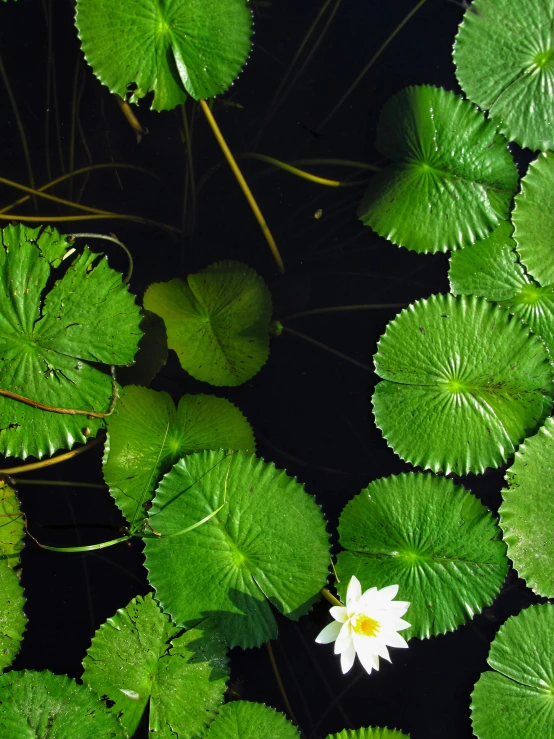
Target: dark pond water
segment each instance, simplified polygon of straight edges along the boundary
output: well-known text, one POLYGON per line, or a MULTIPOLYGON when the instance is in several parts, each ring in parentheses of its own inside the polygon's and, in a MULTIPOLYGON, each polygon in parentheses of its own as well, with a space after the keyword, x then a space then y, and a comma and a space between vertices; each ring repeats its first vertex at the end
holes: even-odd
MULTIPOLYGON (((123 221, 88 224, 86 229, 117 233, 136 256, 132 290, 140 297, 149 283, 192 272, 218 259, 239 258, 257 270, 271 286, 276 318, 312 308, 369 303, 403 303, 448 290, 445 255, 421 256, 391 246, 358 223, 355 209, 364 188, 326 189, 250 160, 243 165, 286 263, 286 277, 279 278, 261 234, 201 115, 194 123, 194 163, 198 187, 196 212, 186 220, 187 237, 179 240, 158 229, 123 221)), ((235 154, 255 150, 281 159, 336 158, 375 162, 374 137, 378 112, 386 100, 405 85, 427 83, 457 90, 450 50, 464 8, 448 0, 428 0, 321 130, 322 123, 384 40, 413 7, 413 0, 377 3, 358 0, 331 2, 300 60, 313 53, 310 61, 281 93, 273 110, 270 103, 296 50, 324 2, 318 0, 254 3, 255 33, 252 58, 226 98, 237 106, 216 104, 215 114, 235 154), (317 50, 313 46, 334 7, 336 11, 317 50)), ((251 381, 236 389, 212 389, 186 376, 173 356, 152 385, 179 398, 183 393, 212 392, 236 402, 255 429, 259 455, 296 476, 324 509, 332 532, 343 504, 371 480, 407 469, 387 446, 371 419, 370 398, 375 380, 371 360, 379 336, 398 309, 312 315, 286 324, 368 366, 365 370, 289 334, 272 341, 269 363, 251 381)), ((77 90, 79 124, 75 130, 75 167, 89 164, 84 138, 93 162, 125 162, 150 168, 164 180, 161 185, 145 176, 107 171, 90 176, 82 200, 96 207, 139 214, 180 227, 183 221, 183 188, 186 160, 176 113, 153 114, 142 104, 139 117, 150 134, 138 145, 114 102, 79 56, 71 1, 22 0, 0 6, 0 51, 23 120, 37 185, 60 173, 69 167, 73 89, 77 90), (46 131, 49 68, 55 73, 46 131)), ((392 664, 382 663, 380 672, 367 676, 358 665, 344 677, 330 647, 317 646, 313 640, 328 618, 324 602, 297 624, 279 617, 280 635, 274 649, 285 686, 305 737, 324 737, 343 728, 378 725, 401 729, 416 739, 470 738, 469 704, 472 687, 485 668, 489 645, 500 623, 531 602, 532 596, 512 572, 500 596, 490 608, 455 633, 425 641, 413 640, 408 650, 394 650, 392 664)), ((81 660, 97 627, 135 595, 148 592, 140 542, 85 554, 65 555, 27 547, 22 558, 29 624, 16 668, 46 669, 79 677, 81 660)), ((20 485, 20 496, 36 536, 54 546, 92 544, 116 536, 122 520, 107 491, 71 487, 20 485)), ((232 652, 232 695, 285 710, 264 649, 232 652)), ((28 183, 16 122, 2 86, 0 117, 2 177, 28 183)), ((99 448, 64 465, 28 474, 28 478, 102 483, 99 448)), ((499 506, 502 470, 464 481, 493 510, 499 506)), ((323 176, 341 178, 353 171, 329 164, 313 169, 323 176)), ((37 211, 44 216, 67 212, 43 201, 37 211)), ((109 249, 110 265, 125 270, 123 256, 109 249)), ((75 197, 81 181, 56 191, 63 197, 75 197)), ((14 192, 1 185, 0 206, 14 200, 14 192)), ((71 232, 81 227, 70 223, 60 227, 71 232)))

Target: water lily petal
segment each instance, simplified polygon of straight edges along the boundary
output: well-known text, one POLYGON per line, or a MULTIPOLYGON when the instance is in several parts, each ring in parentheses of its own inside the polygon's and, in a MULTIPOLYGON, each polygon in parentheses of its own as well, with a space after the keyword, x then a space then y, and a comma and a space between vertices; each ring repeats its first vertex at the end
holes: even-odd
POLYGON ((348 649, 352 642, 352 630, 349 622, 348 621, 342 625, 335 643, 335 654, 341 653, 348 649))
POLYGON ((372 669, 379 670, 379 661, 378 656, 375 655, 370 645, 366 645, 366 647, 362 646, 358 652, 358 656, 362 665, 369 675, 371 673, 372 669))
POLYGON ((366 654, 370 652, 375 655, 391 662, 390 656, 385 643, 383 639, 378 637, 369 637, 354 633, 353 636, 353 643, 358 654, 361 655, 362 653, 366 654))
POLYGON ((351 642, 349 646, 345 651, 341 653, 341 666, 343 674, 346 674, 351 668, 354 662, 356 654, 356 651, 353 644, 351 642))
POLYGON ((346 608, 341 606, 333 606, 330 610, 330 614, 337 622, 344 623, 348 617, 346 608))
POLYGON ((325 644, 330 643, 336 640, 339 634, 341 628, 341 624, 336 621, 333 621, 324 628, 316 638, 317 643, 325 644))
POLYGON ((386 644, 391 647, 402 648, 407 648, 408 644, 402 636, 394 631, 390 630, 392 631, 385 632, 382 637, 386 644))
POLYGON ((352 576, 349 584, 347 589, 346 602, 347 607, 353 602, 357 602, 360 598, 362 594, 361 585, 360 581, 354 576, 352 576))

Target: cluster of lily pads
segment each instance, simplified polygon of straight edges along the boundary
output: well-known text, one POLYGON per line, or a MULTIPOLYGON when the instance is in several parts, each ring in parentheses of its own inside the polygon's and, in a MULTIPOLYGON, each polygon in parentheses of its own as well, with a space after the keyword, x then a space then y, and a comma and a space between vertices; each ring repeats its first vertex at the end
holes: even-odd
MULTIPOLYGON (((213 395, 184 395, 176 406, 169 395, 147 387, 173 349, 186 373, 213 386, 238 386, 253 377, 269 358, 272 300, 264 281, 249 267, 236 261, 221 261, 183 279, 150 285, 140 308, 119 275, 86 247, 77 254, 72 243, 53 228, 8 227, 0 235, 0 453, 7 457, 49 456, 107 430, 103 467, 104 480, 128 527, 124 538, 144 538, 145 564, 154 594, 135 598, 99 628, 85 657, 81 683, 48 672, 6 671, 0 676, 0 734, 17 738, 31 725, 36 735, 132 737, 147 709, 149 729, 160 734, 217 738, 299 737, 297 728, 271 708, 239 700, 223 705, 230 647, 257 647, 278 635, 273 608, 295 621, 308 612, 329 579, 330 545, 323 513, 301 483, 256 456, 255 432, 237 407, 213 395)), ((387 325, 374 358, 379 381, 372 398, 375 422, 396 454, 421 470, 375 480, 344 506, 338 529, 341 548, 335 566, 342 598, 353 575, 367 588, 399 584, 399 597, 411 604, 405 638, 428 638, 454 630, 493 602, 509 570, 506 549, 518 572, 537 595, 554 598, 554 520, 549 503, 554 489, 554 428, 550 416, 554 391, 554 261, 552 257, 554 214, 553 98, 554 54, 546 28, 554 27, 554 10, 538 0, 524 0, 527 15, 545 13, 546 22, 524 32, 536 36, 527 46, 513 29, 510 0, 476 0, 461 25, 454 52, 459 82, 469 100, 429 85, 400 91, 382 109, 376 148, 392 162, 373 178, 358 211, 362 221, 394 244, 423 253, 450 251, 450 293, 414 302, 387 325), (499 523, 471 492, 449 478, 504 465, 510 458, 499 523), (520 182, 507 140, 542 151, 520 182)), ((77 25, 84 53, 95 74, 113 91, 134 101, 153 91, 156 111, 224 91, 248 57, 251 20, 244 0, 160 3, 156 0, 78 0, 77 25)), ((553 606, 533 606, 501 627, 488 658, 493 671, 482 674, 472 696, 472 726, 480 739, 554 737, 553 606)), ((0 668, 7 671, 17 653, 26 625, 19 559, 25 531, 15 490, 6 480, 0 484, 0 668)), ((394 739, 405 735, 389 729, 367 728, 333 735, 333 739, 394 739)))

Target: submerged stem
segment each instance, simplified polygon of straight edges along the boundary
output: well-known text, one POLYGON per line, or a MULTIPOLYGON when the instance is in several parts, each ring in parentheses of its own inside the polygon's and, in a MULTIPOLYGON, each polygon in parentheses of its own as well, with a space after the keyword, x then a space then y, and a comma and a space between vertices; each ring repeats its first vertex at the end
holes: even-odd
POLYGON ((298 726, 298 722, 293 711, 287 695, 285 689, 284 685, 279 672, 273 651, 270 640, 266 644, 267 651, 272 669, 282 698, 288 715, 292 722, 298 726))
POLYGON ((312 315, 316 315, 328 313, 355 311, 358 310, 364 310, 396 308, 401 308, 405 307, 406 303, 394 303, 392 304, 370 304, 350 305, 326 307, 313 309, 292 314, 283 317, 279 320, 289 320, 312 315))
POLYGON ((287 332, 312 344, 362 369, 370 372, 372 371, 370 367, 366 365, 319 341, 302 333, 287 327, 283 325, 283 331, 287 332))
POLYGON ((0 469, 0 474, 5 475, 13 475, 28 472, 61 463, 92 449, 103 441, 102 437, 97 437, 86 444, 78 448, 57 456, 36 462, 22 465, 16 467, 0 469))

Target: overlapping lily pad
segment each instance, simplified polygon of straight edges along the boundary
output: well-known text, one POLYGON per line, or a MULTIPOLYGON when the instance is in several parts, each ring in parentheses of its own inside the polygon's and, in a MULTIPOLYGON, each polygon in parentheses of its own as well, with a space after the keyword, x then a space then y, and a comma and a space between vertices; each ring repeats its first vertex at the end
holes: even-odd
POLYGON ((235 386, 243 383, 257 373, 267 360, 269 352, 269 334, 268 327, 272 311, 270 294, 263 280, 248 266, 236 261, 225 261, 213 264, 197 273, 188 276, 186 283, 179 279, 151 285, 144 295, 144 306, 164 319, 167 331, 169 348, 175 350, 184 369, 195 378, 219 386, 235 386))
POLYGON ((410 602, 408 620, 412 626, 401 634, 406 639, 415 636, 423 638, 451 631, 491 603, 503 583, 508 567, 505 544, 500 540, 500 530, 491 515, 476 497, 448 479, 420 473, 410 473, 376 480, 346 505, 341 515, 339 524, 340 544, 346 551, 339 552, 336 568, 340 582, 339 589, 344 602, 347 586, 353 574, 359 579, 364 590, 374 586, 379 588, 399 584, 399 599, 410 602))
POLYGON ((375 420, 388 443, 401 458, 424 469, 462 475, 501 465, 525 437, 536 431, 549 413, 552 405, 554 371, 544 343, 519 321, 509 316, 507 312, 482 298, 435 295, 411 305, 390 322, 379 342, 375 361, 376 373, 385 380, 377 384, 373 397, 375 420))
POLYGON ((219 715, 211 725, 204 739, 299 739, 300 735, 294 725, 279 712, 262 704, 243 701, 235 701, 223 706, 219 715))
POLYGON ((329 563, 329 545, 323 517, 319 508, 299 483, 274 467, 250 455, 210 451, 186 456, 164 477, 157 490, 149 516, 150 527, 155 533, 146 539, 145 553, 149 579, 163 608, 178 625, 189 625, 209 616, 216 620, 229 646, 253 647, 277 636, 277 627, 269 603, 290 618, 295 620, 308 611, 326 581, 329 563))
POLYGON ((50 672, 14 671, 0 675, 0 736, 12 739, 29 739, 36 737, 77 737, 81 739, 98 739, 103 736, 112 739, 125 739, 126 735, 114 715, 109 713, 99 698, 85 687, 65 676, 55 675, 50 672))
POLYGON ((184 102, 188 94, 196 99, 212 97, 225 91, 238 75, 250 52, 251 14, 245 0, 203 0, 199 3, 188 0, 174 0, 168 3, 157 0, 78 0, 76 22, 85 57, 100 81, 123 98, 130 94, 130 101, 135 102, 150 92, 154 92, 152 108, 156 110, 169 110, 184 102))
POLYGON ((510 204, 517 182, 517 172, 502 136, 497 133, 496 127, 468 102, 450 92, 429 86, 406 88, 389 100, 382 110, 378 125, 376 146, 379 152, 394 162, 373 176, 358 210, 360 219, 389 241, 419 252, 445 251, 467 245, 483 238, 508 216, 510 204))
POLYGON ((228 449, 253 453, 256 447, 251 427, 240 411, 226 399, 205 395, 186 395, 181 398, 177 410, 169 394, 141 387, 129 386, 122 391, 116 412, 109 419, 103 471, 105 480, 116 503, 128 521, 139 527, 146 514, 143 506, 152 499, 154 490, 162 476, 183 456, 206 449, 228 449))
POLYGON ((346 729, 336 734, 328 735, 327 739, 402 739, 410 736, 397 730, 392 730, 387 728, 371 727, 354 730, 350 730, 346 729))
POLYGON ((213 623, 207 620, 188 631, 175 627, 149 594, 132 600, 126 608, 121 609, 96 632, 83 663, 84 668, 83 683, 109 703, 111 713, 116 715, 130 737, 134 735, 146 706, 149 702, 148 730, 163 736, 177 735, 184 737, 199 736, 214 716, 225 692, 228 675, 226 648, 213 623))
MULTIPOLYGON (((112 381, 109 373, 101 371, 96 364, 118 365, 132 362, 141 333, 138 327, 140 319, 139 309, 118 273, 109 268, 106 260, 90 252, 87 247, 73 261, 48 294, 44 296, 45 286, 58 269, 71 244, 54 229, 29 229, 23 226, 9 226, 3 230, 0 254, 0 388, 50 406, 99 412, 108 411, 112 397, 112 381)), ((104 420, 80 415, 69 415, 42 410, 2 395, 0 399, 0 454, 19 457, 52 455, 57 449, 72 447, 75 442, 86 442, 85 429, 94 437, 104 420)))
POLYGON ((554 5, 543 0, 475 0, 467 9, 455 43, 454 56, 457 78, 463 90, 474 103, 487 110, 507 138, 532 149, 548 149, 554 147, 554 98, 552 91, 554 84, 554 5))
POLYGON ((27 620, 23 612, 25 600, 17 573, 9 565, 6 559, 0 558, 0 670, 7 668, 12 662, 19 651, 21 642, 26 626, 27 620))
POLYGON ((550 416, 536 435, 526 440, 516 454, 513 464, 508 470, 506 478, 508 486, 503 492, 503 502, 500 508, 501 525, 508 548, 508 553, 518 573, 537 594, 554 598, 554 542, 552 534, 554 527, 554 421, 550 416))
POLYGON ((19 502, 15 490, 8 483, 8 482, 0 477, 0 559, 6 560, 7 564, 13 568, 18 567, 20 560, 20 554, 23 548, 24 526, 24 520, 20 510, 19 502))
POLYGON ((515 227, 514 236, 520 258, 530 275, 542 286, 554 285, 554 207, 554 154, 550 152, 546 154, 542 154, 531 164, 527 173, 521 183, 521 190, 515 198, 515 206, 512 218, 515 227))
POLYGON ((517 316, 545 341, 551 354, 554 355, 554 285, 542 287, 527 275, 517 258, 515 244, 510 236, 512 226, 506 221, 486 239, 452 254, 450 260, 449 278, 453 294, 475 295, 484 297, 491 301, 497 301, 511 313, 517 316))
POLYGON ((491 647, 488 662, 495 672, 484 672, 474 687, 471 706, 473 731, 479 739, 505 739, 512 736, 522 739, 554 739, 554 702, 552 698, 554 691, 554 606, 547 604, 533 606, 510 618, 501 627, 491 647))

